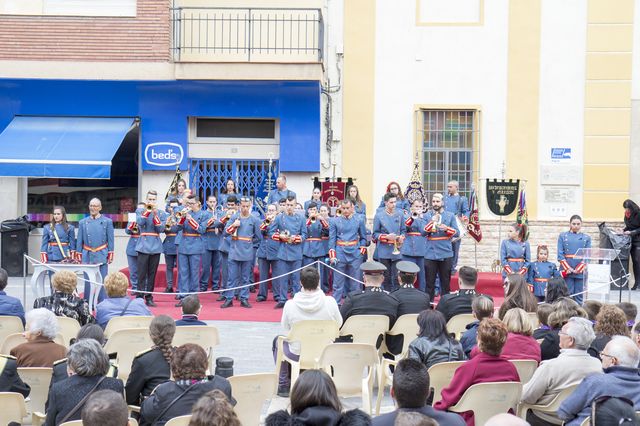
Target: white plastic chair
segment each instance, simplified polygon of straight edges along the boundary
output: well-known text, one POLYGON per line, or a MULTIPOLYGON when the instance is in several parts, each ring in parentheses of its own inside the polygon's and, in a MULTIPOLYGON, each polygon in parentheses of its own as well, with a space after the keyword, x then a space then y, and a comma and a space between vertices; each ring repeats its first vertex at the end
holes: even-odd
POLYGON ((450 362, 443 362, 431 366, 428 370, 430 381, 430 387, 433 388, 433 401, 434 403, 442 399, 441 392, 445 387, 449 385, 456 371, 466 361, 452 361, 450 362))
POLYGON ((191 419, 191 415, 186 415, 177 417, 171 419, 165 423, 165 426, 188 426, 191 419))
POLYGON ((526 419, 526 415, 528 410, 534 410, 546 413, 555 417, 558 409, 563 401, 574 392, 578 385, 576 384, 563 389, 547 404, 543 405, 529 404, 521 402, 518 407, 518 417, 521 417, 522 419, 526 419))
POLYGON ((458 314, 449 319, 447 323, 447 331, 452 334, 454 334, 456 339, 459 340, 461 336, 466 330, 466 326, 476 320, 472 314, 458 314))
POLYGON ((340 336, 346 336, 351 335, 353 339, 353 343, 360 343, 369 344, 377 347, 378 341, 389 329, 389 318, 385 315, 355 315, 349 317, 345 322, 340 330, 340 336))
POLYGON ((522 391, 522 384, 519 382, 489 382, 485 383, 480 383, 470 386, 461 397, 458 403, 448 409, 450 411, 460 413, 467 411, 474 411, 475 424, 480 425, 485 425, 490 418, 499 413, 505 413, 514 408, 520 399, 522 391))
POLYGON ((46 402, 48 397, 49 387, 52 377, 53 368, 37 367, 22 367, 17 369, 18 374, 23 381, 30 386, 31 389, 29 394, 28 413, 39 412, 44 412, 46 402))
POLYGON ((107 354, 117 353, 116 360, 118 367, 118 378, 122 379, 125 383, 131 371, 132 361, 136 354, 145 350, 153 346, 149 333, 148 328, 135 328, 131 329, 124 329, 113 332, 103 348, 107 354))
POLYGON ((259 426, 261 419, 261 415, 264 403, 272 398, 274 394, 274 390, 277 385, 277 377, 275 373, 259 373, 257 374, 235 375, 228 378, 233 391, 233 395, 237 402, 234 409, 242 425, 247 426, 259 426))
MULTIPOLYGON (((394 324, 391 330, 387 332, 387 336, 396 336, 403 335, 403 346, 399 355, 395 355, 396 361, 402 358, 408 350, 408 346, 415 338, 419 332, 419 328, 417 322, 418 314, 406 314, 399 317, 394 324)), ((389 351, 385 341, 382 349, 380 350, 389 353, 389 351)))
POLYGON ((76 337, 81 327, 79 323, 76 319, 72 318, 64 317, 57 317, 59 328, 59 332, 62 336, 66 346, 68 347, 70 344, 70 340, 76 337))
POLYGON ((219 344, 219 333, 217 327, 207 325, 205 326, 177 326, 172 343, 176 347, 180 346, 186 343, 191 343, 199 345, 207 352, 210 369, 214 367, 212 363, 213 359, 213 348, 219 344))
POLYGON ((518 372, 519 378, 520 376, 520 381, 523 385, 529 382, 531 378, 535 372, 539 364, 535 360, 525 359, 522 360, 510 360, 515 366, 518 372))
POLYGON ((140 328, 144 328, 148 329, 154 317, 152 316, 118 316, 110 319, 105 328, 104 335, 105 333, 105 338, 109 339, 110 337, 115 331, 123 329, 140 328))
POLYGON ((0 347, 2 346, 6 337, 12 334, 23 333, 24 329, 21 319, 15 316, 0 316, 0 347))
POLYGON ((19 393, 9 392, 0 392, 0 410, 0 424, 5 425, 9 424, 11 422, 23 423, 23 418, 27 416, 26 404, 23 395, 19 393))
POLYGON ((536 312, 528 312, 527 314, 532 325, 534 329, 540 328, 539 327, 540 325, 538 317, 536 312))

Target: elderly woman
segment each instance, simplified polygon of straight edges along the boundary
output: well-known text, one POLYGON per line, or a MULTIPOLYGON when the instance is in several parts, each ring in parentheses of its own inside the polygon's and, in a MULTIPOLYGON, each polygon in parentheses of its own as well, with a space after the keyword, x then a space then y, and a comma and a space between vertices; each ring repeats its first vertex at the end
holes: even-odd
POLYGON ((534 330, 528 315, 523 309, 517 308, 513 308, 506 313, 503 319, 508 331, 508 337, 501 353, 501 357, 511 360, 531 359, 540 364, 541 359, 541 351, 540 346, 536 340, 532 337, 534 330))
POLYGON ((614 335, 630 336, 625 313, 617 306, 608 304, 603 306, 597 315, 594 329, 596 336, 588 350, 589 354, 594 357, 600 359, 600 353, 611 339, 614 335))
POLYGON ((96 315, 97 323, 104 329, 111 318, 118 316, 151 316, 152 314, 145 304, 144 299, 134 298, 129 298, 126 293, 129 283, 126 275, 120 272, 115 272, 107 275, 104 281, 105 289, 108 297, 98 304, 96 308, 96 315))
POLYGON ((587 313, 573 299, 566 297, 562 297, 552 304, 552 311, 548 318, 548 325, 551 331, 544 336, 544 340, 540 343, 542 360, 547 360, 557 357, 560 353, 560 348, 559 344, 560 340, 559 333, 561 329, 571 317, 578 317, 587 318, 587 313))
POLYGON ((81 339, 70 347, 67 355, 68 361, 68 369, 70 374, 68 378, 54 384, 50 389, 45 426, 51 426, 58 425, 67 421, 80 420, 83 406, 92 394, 100 390, 112 390, 123 394, 123 385, 121 380, 105 376, 110 368, 108 357, 98 342, 92 339, 81 339))
POLYGON ((160 384, 170 380, 171 373, 170 364, 173 351, 172 341, 175 333, 176 327, 175 323, 172 318, 166 315, 160 315, 152 320, 149 329, 149 333, 154 346, 148 350, 137 354, 133 361, 131 372, 128 378, 125 386, 127 403, 131 405, 138 405, 160 384))
POLYGON ((26 315, 26 327, 24 335, 27 342, 14 347, 10 352, 11 355, 17 358, 18 367, 52 367, 54 362, 64 357, 67 349, 63 346, 54 342, 58 329, 57 318, 52 312, 43 308, 30 310, 26 315))
POLYGON ((95 320, 89 311, 88 302, 81 298, 74 295, 77 285, 77 276, 72 271, 63 270, 55 273, 52 278, 52 284, 54 292, 52 295, 39 298, 34 301, 34 308, 45 308, 51 311, 57 316, 67 317, 76 319, 82 325, 95 322, 95 320))
MULTIPOLYGON (((529 382, 524 385, 522 397, 522 402, 529 404, 545 405, 552 401, 558 393, 567 387, 578 384, 588 375, 602 372, 601 363, 586 352, 595 337, 591 323, 588 319, 579 317, 570 317, 559 332, 559 344, 562 351, 557 358, 551 359, 540 364, 529 382)), ((544 413, 535 411, 527 413, 527 419, 532 425, 547 424, 559 424, 559 419, 544 413)))
POLYGON ((438 363, 452 361, 460 361, 465 359, 465 355, 462 347, 460 343, 450 336, 447 330, 445 317, 441 312, 434 310, 423 310, 419 315, 417 320, 419 328, 418 337, 409 344, 408 351, 408 357, 420 361, 428 368, 438 363))
POLYGON ((215 389, 221 390, 232 404, 236 403, 231 394, 231 385, 225 378, 218 376, 206 376, 208 364, 207 356, 203 348, 195 344, 187 343, 175 349, 172 356, 171 369, 174 381, 169 381, 159 385, 143 403, 141 409, 141 425, 149 425, 160 426, 165 424, 169 419, 180 416, 190 414, 194 405, 204 394, 215 389))
MULTIPOLYGON (((487 318, 482 320, 478 328, 477 340, 479 352, 475 357, 460 366, 456 371, 449 385, 441 391, 442 399, 434 404, 434 408, 443 411, 456 404, 468 388, 476 383, 495 382, 516 382, 520 379, 514 364, 500 356, 502 350, 507 339, 508 332, 506 327, 499 319, 487 318)), ((473 412, 469 411, 461 414, 468 426, 473 426, 475 422, 473 412)))

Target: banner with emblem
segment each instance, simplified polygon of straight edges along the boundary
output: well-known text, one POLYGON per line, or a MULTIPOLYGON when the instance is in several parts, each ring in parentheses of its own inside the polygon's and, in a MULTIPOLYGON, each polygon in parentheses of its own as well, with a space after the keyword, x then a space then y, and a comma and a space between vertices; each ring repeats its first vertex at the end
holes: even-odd
POLYGON ((517 224, 522 225, 527 225, 527 230, 524 239, 525 241, 528 240, 529 235, 528 224, 528 215, 526 205, 526 196, 525 191, 523 188, 520 192, 516 222, 517 224))
POLYGON ((479 218, 479 213, 478 206, 477 197, 475 189, 473 189, 469 198, 469 203, 470 213, 469 222, 467 227, 469 234, 475 241, 479 243, 482 239, 482 232, 480 227, 479 218))
POLYGON ((503 179, 499 180, 498 179, 490 180, 488 179, 486 183, 486 189, 487 203, 489 208, 492 213, 498 216, 507 216, 514 212, 517 206, 519 187, 520 180, 507 180, 503 179))
POLYGON ((340 202, 345 199, 346 186, 346 182, 321 182, 321 189, 322 193, 321 196, 322 202, 327 204, 330 208, 332 212, 338 207, 340 202))
POLYGON ((412 174, 411 179, 405 191, 405 197, 408 201, 410 205, 416 200, 422 201, 423 205, 424 211, 426 211, 428 206, 427 196, 422 183, 419 162, 416 160, 414 164, 414 169, 412 174))

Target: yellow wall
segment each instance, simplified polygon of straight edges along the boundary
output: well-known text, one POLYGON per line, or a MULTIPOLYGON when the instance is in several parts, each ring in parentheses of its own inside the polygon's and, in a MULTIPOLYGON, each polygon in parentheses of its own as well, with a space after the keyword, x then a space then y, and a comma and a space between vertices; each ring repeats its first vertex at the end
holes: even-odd
POLYGON ((372 197, 373 185, 374 103, 375 49, 375 1, 361 0, 349 0, 344 2, 344 68, 342 164, 341 176, 358 178, 356 182, 364 202, 369 206, 368 212, 376 212, 372 197))
POLYGON ((631 118, 631 72, 633 37, 633 0, 617 0, 614 8, 609 0, 589 0, 588 7, 584 128, 583 210, 585 219, 619 219, 622 202, 629 196, 629 153, 631 118))
POLYGON ((537 213, 538 155, 538 133, 541 23, 541 0, 510 0, 509 7, 507 109, 507 142, 506 163, 507 177, 527 180, 528 213, 530 218, 536 218, 537 213))

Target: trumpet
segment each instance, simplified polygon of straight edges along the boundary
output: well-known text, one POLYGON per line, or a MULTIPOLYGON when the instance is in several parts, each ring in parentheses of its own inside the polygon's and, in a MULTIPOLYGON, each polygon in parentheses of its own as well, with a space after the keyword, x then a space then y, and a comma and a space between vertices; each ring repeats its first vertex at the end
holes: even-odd
POLYGON ((191 210, 190 208, 186 208, 175 213, 175 217, 178 219, 181 219, 189 213, 191 212, 191 210))
POLYGON ((171 215, 167 218, 167 220, 165 224, 165 231, 168 232, 169 232, 171 228, 174 224, 174 217, 175 216, 171 215))
POLYGON ((266 225, 270 225, 274 218, 272 218, 274 217, 269 215, 265 217, 264 222, 266 225))
POLYGON ((146 203, 145 206, 145 210, 148 212, 152 212, 155 207, 155 205, 150 203, 146 203))
POLYGON ((392 255, 399 255, 401 254, 400 249, 401 244, 399 242, 397 238, 396 239, 394 242, 394 248, 392 252, 392 255))
POLYGON ((342 215, 342 208, 337 208, 336 213, 336 217, 341 217, 342 215))
POLYGON ((291 235, 289 230, 284 230, 281 235, 284 236, 286 244, 287 243, 291 243, 291 235))
POLYGON ((436 213, 432 218, 432 222, 437 226, 439 226, 442 222, 442 218, 440 213, 436 213))
POLYGON ((139 228, 137 222, 134 222, 132 227, 131 231, 135 234, 139 233, 139 228))
POLYGON ((413 212, 411 216, 413 220, 414 219, 415 220, 419 218, 420 216, 421 215, 417 212, 413 212))
POLYGON ((235 214, 236 214, 236 210, 232 209, 231 209, 229 210, 228 210, 226 214, 226 218, 229 219, 235 214))
POLYGON ((317 219, 317 215, 313 215, 309 217, 310 221, 312 224, 316 223, 317 219))

